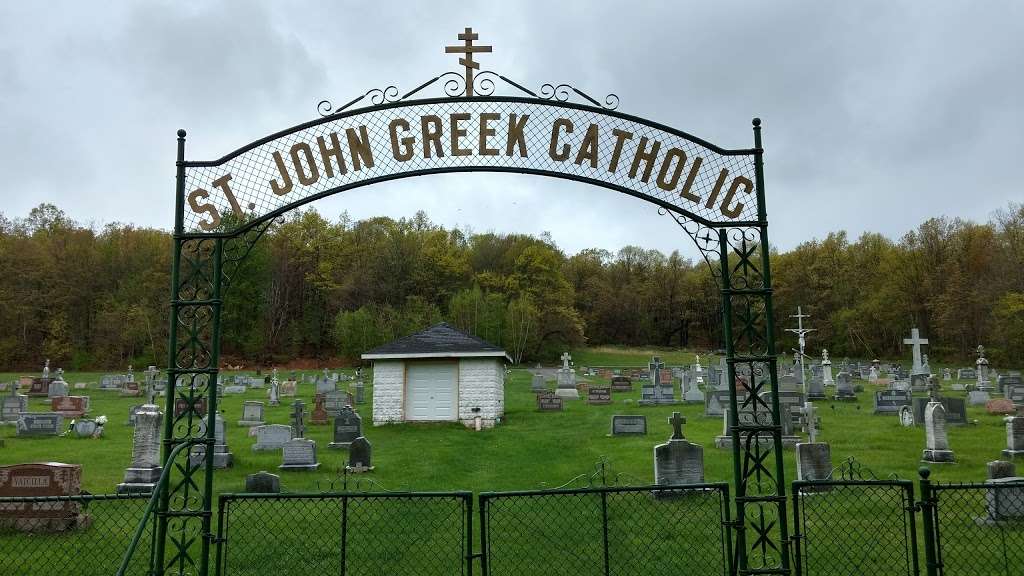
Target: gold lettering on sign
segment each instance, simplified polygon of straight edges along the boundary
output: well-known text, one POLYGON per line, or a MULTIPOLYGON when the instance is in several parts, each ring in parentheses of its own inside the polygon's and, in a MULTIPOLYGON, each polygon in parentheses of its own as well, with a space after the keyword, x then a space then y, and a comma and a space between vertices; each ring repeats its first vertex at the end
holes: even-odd
POLYGON ((428 159, 432 157, 430 145, 432 142, 434 152, 438 158, 445 157, 441 145, 441 119, 435 115, 425 115, 421 117, 421 132, 423 140, 423 152, 424 158, 428 159))
POLYGON ((498 120, 501 114, 486 112, 480 114, 479 139, 478 154, 482 156, 494 156, 498 154, 499 150, 488 146, 487 138, 496 135, 496 130, 488 126, 488 122, 498 120))
POLYGON ((209 192, 201 188, 197 188, 190 193, 187 198, 187 202, 195 214, 208 214, 211 220, 199 220, 198 225, 203 231, 210 231, 215 229, 221 223, 221 218, 219 213, 214 205, 209 203, 200 203, 199 200, 209 198, 209 192))
POLYGON ((631 132, 621 130, 616 128, 611 132, 616 139, 616 141, 609 164, 608 171, 610 173, 616 172, 621 154, 625 141, 631 139, 633 135, 631 132))
POLYGON ((598 126, 592 123, 588 128, 586 133, 582 141, 578 152, 574 161, 575 164, 582 165, 583 160, 588 160, 592 168, 596 168, 597 164, 598 146, 597 147, 598 135, 598 126))
POLYGON ((554 160, 559 161, 563 161, 567 159, 569 155, 570 149, 569 144, 564 144, 558 151, 559 128, 564 128, 566 134, 573 133, 573 124, 570 120, 563 118, 558 118, 553 124, 549 149, 549 156, 554 160))
POLYGON ((276 179, 271 179, 270 183, 273 193, 279 196, 287 194, 292 190, 293 184, 283 159, 279 151, 275 151, 272 155, 274 159, 280 178, 284 182, 280 185, 276 179))
POLYGON ((656 180, 657 186, 663 190, 670 192, 674 189, 679 180, 686 161, 686 153, 675 147, 669 149, 663 161, 656 180), (667 177, 670 169, 672 169, 672 173, 671 177, 667 177), (673 170, 673 161, 675 161, 673 170))
POLYGON ((526 158, 527 154, 525 142, 525 136, 524 132, 525 126, 529 118, 529 114, 523 115, 520 117, 513 113, 509 117, 509 123, 506 148, 506 156, 512 156, 512 151, 514 146, 518 147, 520 157, 526 158))
POLYGON ((750 194, 753 189, 753 185, 750 180, 742 176, 738 176, 732 182, 720 206, 720 210, 723 215, 729 218, 735 218, 741 214, 744 204, 738 201, 734 206, 730 206, 740 186, 743 187, 745 193, 750 194))
POLYGON ((341 144, 338 136, 336 132, 332 132, 328 135, 331 141, 331 145, 329 148, 323 136, 317 136, 317 142, 324 168, 324 172, 328 178, 334 178, 334 171, 332 159, 337 162, 339 174, 344 176, 347 172, 347 165, 341 150, 341 144))
POLYGON ((312 151, 309 145, 304 142, 299 142, 291 147, 290 154, 300 184, 308 186, 316 183, 319 178, 319 171, 315 162, 312 151))
POLYGON ((701 201, 700 196, 694 195, 690 191, 703 161, 701 157, 695 157, 692 164, 686 180, 680 192, 680 196, 696 203, 701 201))
POLYGON ((714 186, 710 195, 705 204, 705 208, 712 209, 717 199, 725 180, 728 175, 728 169, 722 169, 714 186))
POLYGON ((229 173, 213 181, 213 185, 219 188, 228 200, 233 212, 237 216, 242 217, 244 213, 235 196, 228 184, 231 179, 231 174, 229 173))
POLYGON ((454 156, 468 156, 472 154, 472 150, 468 148, 462 148, 459 140, 467 134, 467 130, 460 128, 459 123, 467 120, 471 117, 469 113, 456 113, 450 115, 449 119, 450 123, 450 131, 451 153, 454 156))
POLYGON ((650 149, 646 151, 646 146, 649 140, 646 136, 642 136, 629 171, 629 178, 635 178, 638 172, 641 163, 642 161, 645 165, 641 179, 644 183, 648 183, 653 169, 653 164, 658 154, 661 145, 660 141, 654 140, 650 149))
POLYGON ((404 162, 412 158, 413 154, 413 145, 416 139, 410 135, 399 139, 398 132, 399 127, 404 132, 408 132, 410 128, 409 123, 405 120, 401 118, 396 118, 390 122, 389 129, 392 151, 394 157, 397 161, 404 162))
POLYGON ((366 125, 359 126, 358 136, 354 129, 350 128, 346 128, 346 135, 352 160, 354 170, 359 171, 364 164, 367 168, 372 168, 374 164, 366 125))

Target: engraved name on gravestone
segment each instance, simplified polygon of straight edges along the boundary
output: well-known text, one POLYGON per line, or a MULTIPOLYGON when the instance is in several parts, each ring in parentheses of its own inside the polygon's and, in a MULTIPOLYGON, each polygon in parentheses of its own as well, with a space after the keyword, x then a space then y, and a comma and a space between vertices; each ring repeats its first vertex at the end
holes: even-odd
POLYGON ((269 451, 282 449, 283 445, 293 438, 293 431, 291 426, 280 424, 270 424, 256 427, 256 442, 252 447, 252 451, 269 451))
POLYGON ((40 413, 22 412, 17 422, 16 429, 17 436, 55 436, 59 434, 63 431, 63 416, 56 413, 40 413))
MULTIPOLYGON (((964 425, 968 423, 966 409, 966 403, 963 398, 953 397, 943 397, 938 400, 943 404, 945 412, 944 416, 946 424, 955 425, 964 425)), ((925 422, 925 411, 930 398, 915 397, 913 400, 913 409, 915 422, 919 424, 925 422)))
MULTIPOLYGON (((1011 401, 1016 406, 1024 406, 1024 383, 1020 383, 1020 378, 1018 375, 1015 379, 1005 382, 1003 387, 1005 398, 1011 401)), ((1001 381, 1004 377, 1000 377, 1001 381)))
POLYGON ((562 397, 558 396, 551 392, 543 392, 536 395, 537 407, 538 411, 563 411, 563 404, 562 397))
POLYGON ((647 431, 647 425, 646 416, 642 415, 613 415, 611 422, 611 432, 612 436, 629 435, 646 435, 647 431))
POLYGON ((282 463, 278 468, 284 470, 295 470, 299 471, 316 470, 320 465, 317 459, 316 450, 316 444, 313 440, 301 438, 295 438, 285 443, 282 447, 282 463))
POLYGON ((133 439, 132 460, 130 466, 126 469, 123 482, 117 486, 117 493, 151 493, 163 470, 160 464, 160 449, 162 414, 157 406, 150 404, 142 406, 135 416, 135 425, 133 433, 133 439))
POLYGON ((632 380, 627 376, 616 375, 611 378, 611 390, 614 392, 631 392, 633 388, 632 380))
POLYGON ((73 496, 81 493, 81 466, 77 464, 54 463, 50 462, 0 466, 0 498, 17 497, 25 500, 0 505, 0 529, 30 532, 59 532, 74 528, 88 519, 80 514, 81 504, 73 501, 32 501, 36 497, 73 496))
POLYGON ((877 390, 874 395, 874 414, 890 414, 894 415, 898 414, 902 406, 910 406, 912 401, 912 397, 909 390, 877 390))
POLYGON ((926 447, 922 455, 922 461, 934 463, 949 463, 955 461, 954 454, 949 448, 946 426, 946 410, 941 402, 933 401, 927 404, 924 415, 926 434, 926 447))
POLYGON ((611 404, 612 400, 610 387, 590 387, 587 392, 587 403, 591 405, 602 405, 611 404))
POLYGON ((336 417, 340 415, 345 407, 351 405, 351 400, 350 396, 347 392, 339 390, 333 390, 324 394, 324 408, 328 416, 332 417, 336 417))
MULTIPOLYGON (((190 400, 186 397, 179 396, 175 398, 174 410, 175 418, 180 417, 188 411, 190 407, 190 400)), ((191 405, 194 416, 198 418, 204 417, 207 413, 207 401, 205 395, 195 400, 191 405)))
POLYGON ((1003 457, 1011 461, 1017 458, 1024 456, 1024 416, 1012 416, 1004 419, 1006 427, 1007 444, 1007 448, 1002 451, 1003 457))
POLYGON ((655 485, 673 486, 704 483, 703 448, 686 440, 682 431, 682 426, 686 421, 679 412, 674 412, 668 420, 673 427, 673 433, 668 442, 658 445, 654 448, 654 467, 655 485))
POLYGON ((51 398, 51 411, 60 414, 66 418, 77 418, 81 417, 87 413, 89 408, 89 397, 85 396, 60 396, 51 398))
POLYGON ((239 426, 247 427, 258 426, 264 424, 264 402, 247 400, 243 402, 242 418, 238 423, 239 426))
POLYGON ((353 410, 351 406, 345 406, 334 421, 333 429, 334 433, 333 440, 327 447, 334 449, 343 448, 348 448, 353 441, 362 435, 361 422, 361 417, 353 410))
POLYGON ((533 374, 531 381, 531 391, 536 392, 542 391, 546 389, 546 381, 542 373, 537 373, 533 374))

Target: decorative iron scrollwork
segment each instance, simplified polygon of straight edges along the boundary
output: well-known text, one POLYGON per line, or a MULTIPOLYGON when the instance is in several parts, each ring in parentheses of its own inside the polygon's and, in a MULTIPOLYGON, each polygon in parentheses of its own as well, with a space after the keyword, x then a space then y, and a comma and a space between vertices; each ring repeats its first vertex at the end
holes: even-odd
POLYGON ((571 97, 573 92, 595 106, 601 108, 612 110, 616 109, 619 104, 619 98, 615 93, 607 94, 602 104, 588 94, 569 84, 560 84, 554 85, 546 82, 540 89, 540 98, 547 100, 556 100, 560 102, 567 102, 571 97))

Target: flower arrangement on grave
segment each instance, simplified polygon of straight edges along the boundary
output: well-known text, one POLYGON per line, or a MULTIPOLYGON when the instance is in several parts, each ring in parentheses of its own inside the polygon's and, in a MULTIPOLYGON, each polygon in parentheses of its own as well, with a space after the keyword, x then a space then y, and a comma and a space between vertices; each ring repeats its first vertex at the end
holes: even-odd
POLYGON ((101 415, 94 419, 84 418, 73 419, 69 424, 68 429, 60 436, 64 437, 69 435, 73 432, 80 438, 99 438, 102 436, 105 424, 109 421, 105 415, 101 415))

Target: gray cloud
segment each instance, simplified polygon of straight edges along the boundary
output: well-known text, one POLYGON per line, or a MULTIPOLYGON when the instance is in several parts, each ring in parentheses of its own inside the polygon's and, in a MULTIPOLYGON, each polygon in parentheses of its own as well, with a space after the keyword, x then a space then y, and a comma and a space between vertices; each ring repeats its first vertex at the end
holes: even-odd
MULTIPOLYGON (((456 65, 443 49, 465 25, 473 25, 496 51, 481 58, 485 65, 530 86, 566 80, 598 96, 613 91, 622 97, 621 110, 663 122, 730 148, 751 145, 750 117, 765 119, 766 171, 771 239, 784 249, 834 230, 879 231, 895 238, 930 216, 947 215, 983 220, 994 210, 1024 196, 1014 170, 1024 139, 1019 68, 1024 34, 1024 5, 1013 2, 968 3, 864 2, 842 4, 808 1, 669 3, 652 2, 388 3, 155 2, 118 4, 102 12, 82 3, 0 6, 0 153, 4 176, 2 211, 9 216, 23 215, 39 202, 54 202, 83 222, 123 221, 167 228, 172 221, 174 130, 189 129, 189 158, 214 158, 265 134, 315 117, 315 103, 326 96, 339 104, 371 88, 396 84, 402 91, 456 65)), ((572 183, 516 176, 475 174, 413 179, 349 192, 313 204, 330 217, 347 209, 354 217, 411 215, 420 208, 445 225, 506 232, 550 233, 569 252, 592 246, 614 249, 629 243, 696 254, 671 220, 632 198, 572 183)))

